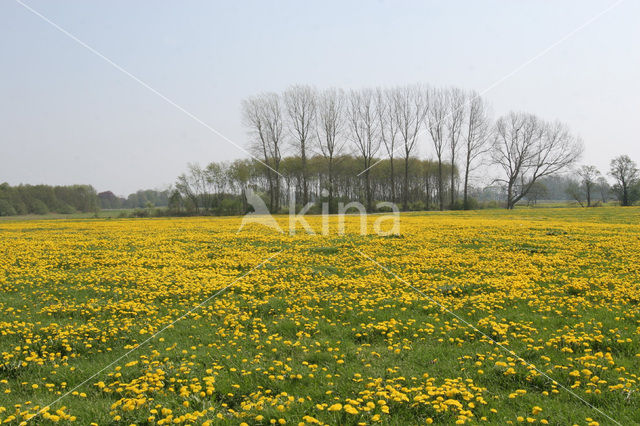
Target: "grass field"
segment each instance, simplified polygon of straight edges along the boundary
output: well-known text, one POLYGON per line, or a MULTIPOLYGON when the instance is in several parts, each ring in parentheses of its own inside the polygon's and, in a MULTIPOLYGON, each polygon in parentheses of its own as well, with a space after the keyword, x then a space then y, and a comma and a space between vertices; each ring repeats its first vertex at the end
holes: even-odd
MULTIPOLYGON (((400 236, 359 235, 359 218, 348 217, 346 235, 281 235, 256 224, 236 234, 240 218, 30 220, 0 222, 0 422, 36 424, 242 424, 472 424, 639 424, 640 416, 640 208, 588 208, 403 214, 400 236)), ((321 218, 308 219, 319 230, 321 218)))
POLYGON ((135 209, 104 209, 96 212, 76 213, 67 214, 51 213, 40 215, 31 214, 27 215, 7 216, 0 216, 0 222, 15 221, 37 220, 68 219, 66 220, 80 219, 111 218, 116 218, 120 216, 129 216, 135 209))

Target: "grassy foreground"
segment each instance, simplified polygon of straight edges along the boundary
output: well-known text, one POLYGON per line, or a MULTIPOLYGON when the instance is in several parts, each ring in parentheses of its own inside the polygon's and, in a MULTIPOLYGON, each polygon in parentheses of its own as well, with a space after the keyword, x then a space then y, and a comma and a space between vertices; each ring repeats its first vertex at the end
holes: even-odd
MULTIPOLYGON (((255 224, 236 234, 241 218, 0 221, 0 421, 9 424, 188 424, 374 424, 463 423, 624 424, 640 424, 640 208, 595 208, 408 214, 400 217, 400 236, 359 235, 359 218, 347 217, 346 235, 338 235, 335 217, 329 235, 283 235, 255 224)), ((319 231, 322 219, 313 216, 308 221, 319 231)), ((379 216, 369 216, 368 231, 379 216)))

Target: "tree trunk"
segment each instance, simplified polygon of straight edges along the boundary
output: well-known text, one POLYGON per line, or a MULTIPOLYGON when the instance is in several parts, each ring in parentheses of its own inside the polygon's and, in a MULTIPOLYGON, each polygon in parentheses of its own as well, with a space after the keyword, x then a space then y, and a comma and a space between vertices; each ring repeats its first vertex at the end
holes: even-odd
POLYGON ((455 207, 454 206, 455 200, 455 177, 454 164, 455 164, 453 155, 452 154, 451 171, 451 186, 450 190, 451 192, 451 199, 450 197, 451 203, 451 208, 455 207))
POLYGON ((469 208, 468 197, 468 180, 469 176, 470 162, 469 156, 467 153, 467 159, 465 167, 464 185, 463 192, 463 208, 466 210, 470 209, 469 208))
POLYGON ((395 185, 395 178, 394 165, 393 156, 390 156, 390 169, 391 177, 390 175, 391 191, 391 200, 394 204, 396 202, 395 185))
POLYGON ((280 202, 281 186, 280 179, 278 175, 276 175, 275 178, 274 204, 275 204, 274 208, 275 210, 271 212, 273 213, 277 213, 280 209, 280 202))
POLYGON ((403 191, 403 210, 407 211, 408 209, 408 177, 409 165, 409 161, 408 154, 405 158, 404 176, 403 191))
POLYGON ((246 190, 247 186, 245 185, 244 184, 244 188, 241 194, 242 206, 242 210, 241 214, 243 215, 247 213, 247 207, 246 190))
POLYGON ((443 183, 442 162, 440 158, 438 158, 438 189, 439 195, 438 193, 439 201, 439 210, 442 211, 444 210, 444 198, 443 183))
POLYGON ((274 212, 274 187, 273 180, 271 175, 271 171, 269 168, 267 171, 269 186, 269 191, 270 197, 269 208, 272 213, 274 212))
POLYGON ((333 159, 331 155, 329 158, 329 171, 328 169, 329 175, 329 193, 328 197, 329 209, 329 213, 333 213, 333 206, 332 208, 333 202, 333 159))
POLYGON ((425 177, 425 183, 426 203, 426 210, 429 210, 430 208, 430 188, 429 181, 429 177, 428 173, 425 177))
POLYGON ((510 181, 508 184, 507 199, 507 209, 513 209, 513 202, 512 198, 513 192, 513 185, 510 181))
POLYGON ((365 189, 366 205, 366 209, 368 212, 372 210, 371 201, 370 177, 369 171, 369 167, 370 166, 366 165, 365 178, 365 189))
POLYGON ((309 202, 308 191, 307 173, 306 160, 306 151, 303 143, 301 155, 302 177, 302 189, 303 201, 302 205, 305 206, 309 202))

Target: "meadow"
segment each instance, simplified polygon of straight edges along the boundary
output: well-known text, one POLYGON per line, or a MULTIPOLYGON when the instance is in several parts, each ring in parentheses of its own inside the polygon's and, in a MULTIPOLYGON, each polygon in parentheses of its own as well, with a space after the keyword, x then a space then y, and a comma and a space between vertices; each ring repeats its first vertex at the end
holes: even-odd
MULTIPOLYGON (((601 207, 402 214, 398 236, 359 235, 359 217, 347 217, 346 235, 339 235, 333 222, 330 235, 283 235, 254 223, 236 234, 241 218, 90 219, 0 222, 0 424, 96 424, 100 425, 237 424, 512 424, 591 425, 640 424, 640 208, 601 207)), ((320 230, 321 218, 310 217, 311 226, 320 230)))

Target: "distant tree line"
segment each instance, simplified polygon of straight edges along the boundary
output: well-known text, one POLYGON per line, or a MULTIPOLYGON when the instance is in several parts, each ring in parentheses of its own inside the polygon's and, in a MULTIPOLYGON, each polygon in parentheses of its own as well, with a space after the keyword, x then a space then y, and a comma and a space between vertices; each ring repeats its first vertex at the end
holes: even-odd
POLYGON ((611 160, 608 175, 615 181, 612 186, 595 166, 584 165, 577 169, 568 184, 567 191, 571 198, 583 206, 588 207, 606 202, 612 196, 616 198, 621 206, 630 206, 640 200, 640 171, 636 163, 628 155, 622 155, 611 160))
MULTIPOLYGON (((205 167, 194 164, 188 165, 188 171, 179 177, 169 198, 167 214, 202 214, 229 215, 244 214, 248 209, 243 194, 248 189, 264 194, 267 204, 269 187, 267 169, 257 161, 249 159, 240 159, 232 162, 211 163, 205 167)), ((622 205, 630 205, 640 200, 640 177, 635 163, 624 155, 613 160, 609 174, 616 182, 613 186, 594 166, 582 166, 568 173, 545 176, 539 179, 531 187, 521 202, 531 206, 541 201, 571 201, 583 206, 598 206, 615 199, 622 205), (627 202, 624 201, 624 187, 627 187, 627 202)), ((438 208, 438 166, 436 161, 422 160, 411 157, 410 164, 408 202, 408 210, 429 210, 438 208)), ((354 156, 338 156, 333 172, 334 188, 332 201, 334 212, 338 202, 346 204, 353 200, 364 199, 363 181, 356 176, 360 169, 359 160, 354 156)), ((327 159, 317 155, 307 160, 308 196, 317 203, 309 212, 318 213, 321 208, 320 203, 329 203, 329 196, 326 186, 328 179, 327 159)), ((296 200, 302 199, 302 163, 300 157, 283 157, 280 172, 284 176, 278 202, 282 213, 288 211, 288 193, 292 190, 296 200)), ((468 185, 467 209, 504 206, 507 201, 507 189, 504 185, 495 184, 486 186, 468 185)), ((372 168, 370 175, 373 198, 377 200, 391 200, 402 191, 402 182, 390 180, 390 159, 376 160, 380 162, 379 167, 372 168)), ((466 208, 459 198, 451 208, 458 209, 466 208)), ((404 161, 395 159, 395 168, 400 169, 404 161)), ((451 173, 450 164, 443 164, 444 172, 451 173)), ((454 176, 458 179, 458 170, 454 169, 454 176)), ((445 191, 451 191, 445 182, 445 191)), ((298 202, 296 208, 302 208, 298 202)))
POLYGON ((33 214, 42 215, 50 213, 66 214, 77 213, 94 213, 102 209, 146 209, 168 207, 171 190, 160 191, 156 190, 140 190, 131 194, 126 198, 116 196, 112 191, 97 193, 93 187, 89 185, 54 186, 46 185, 21 185, 13 186, 3 182, 0 186, 0 216, 7 216, 33 214))
POLYGON ((0 188, 0 216, 55 213, 66 214, 78 212, 96 212, 99 208, 98 198, 95 189, 88 185, 55 186, 43 185, 25 185, 11 186, 7 183, 1 183, 0 188))
MULTIPOLYGON (((190 163, 187 172, 178 177, 174 191, 169 199, 169 210, 174 213, 195 214, 244 214, 248 207, 244 196, 246 188, 264 194, 267 204, 278 205, 278 211, 286 212, 289 208, 289 197, 292 193, 297 201, 296 208, 300 208, 305 197, 305 181, 307 199, 318 202, 309 212, 320 212, 320 203, 326 203, 332 211, 337 211, 338 202, 346 204, 354 200, 365 200, 367 188, 364 181, 356 176, 361 170, 359 158, 344 154, 336 157, 329 177, 327 159, 320 155, 315 155, 303 161, 300 157, 292 156, 284 157, 280 160, 279 171, 282 175, 278 191, 272 199, 270 193, 271 186, 269 169, 257 161, 249 159, 236 160, 229 163, 211 163, 205 167, 190 163), (332 183, 330 194, 327 188, 330 178, 332 183)), ((417 159, 412 157, 409 161, 407 177, 408 189, 405 195, 409 210, 427 210, 438 206, 437 191, 438 164, 434 161, 417 159)), ((372 200, 394 200, 394 194, 400 194, 403 189, 403 181, 390 179, 390 159, 383 159, 378 167, 372 168, 369 178, 369 192, 372 200)), ((394 158, 396 168, 404 167, 402 161, 394 158)), ((448 175, 451 171, 449 164, 444 164, 443 169, 448 175)), ((448 189, 448 183, 443 187, 448 189)))
POLYGON ((171 192, 170 190, 165 190, 161 191, 157 190, 141 190, 130 194, 126 198, 115 195, 112 191, 106 191, 98 194, 99 201, 101 209, 129 209, 159 207, 164 207, 168 206, 169 199, 171 192))

